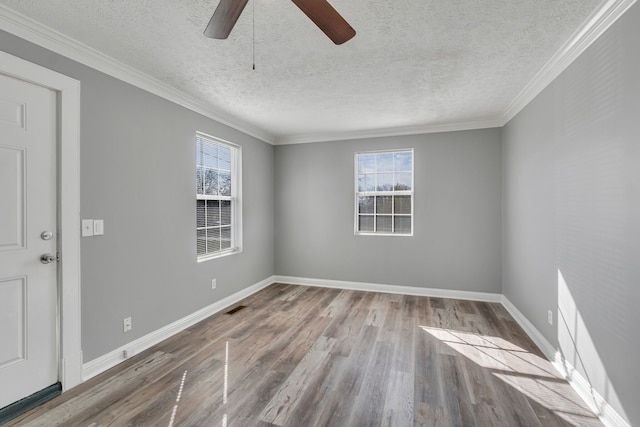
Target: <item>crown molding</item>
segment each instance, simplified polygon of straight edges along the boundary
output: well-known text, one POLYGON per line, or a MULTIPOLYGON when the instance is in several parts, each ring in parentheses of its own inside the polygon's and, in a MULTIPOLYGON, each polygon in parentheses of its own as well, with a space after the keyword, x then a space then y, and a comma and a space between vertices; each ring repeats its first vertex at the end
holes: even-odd
POLYGON ((271 144, 275 141, 275 136, 249 123, 213 107, 142 72, 88 46, 15 11, 0 4, 0 29, 42 47, 125 82, 205 116, 239 131, 271 144))
POLYGON ((493 119, 479 121, 432 125, 424 125, 364 130, 360 131, 309 133, 304 134, 276 136, 252 124, 220 110, 137 70, 78 41, 54 30, 3 5, 0 5, 0 29, 85 65, 154 94, 251 136, 273 145, 282 145, 397 136, 501 127, 505 125, 523 109, 555 79, 621 16, 634 4, 637 0, 608 0, 599 10, 595 11, 573 35, 539 71, 506 108, 504 112, 493 119))
POLYGON ((371 138, 387 137, 409 135, 469 130, 501 127, 500 121, 495 120, 487 120, 483 121, 467 122, 444 124, 411 126, 375 129, 369 129, 360 131, 340 132, 314 133, 277 137, 274 145, 283 145, 309 143, 371 138))
POLYGON ((499 119, 500 126, 504 126, 548 86, 596 40, 634 4, 637 0, 608 0, 601 8, 593 13, 585 22, 542 68, 508 106, 499 119))

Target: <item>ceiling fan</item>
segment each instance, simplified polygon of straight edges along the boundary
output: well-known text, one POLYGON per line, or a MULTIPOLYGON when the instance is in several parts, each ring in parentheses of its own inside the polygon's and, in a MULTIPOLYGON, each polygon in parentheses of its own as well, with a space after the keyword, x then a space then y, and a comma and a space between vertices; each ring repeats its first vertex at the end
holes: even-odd
MULTIPOLYGON (((349 40, 355 36, 356 32, 336 10, 325 0, 291 0, 299 8, 337 45, 339 45, 349 40)), ((226 39, 229 35, 240 15, 247 4, 248 0, 220 0, 220 1, 205 30, 204 35, 211 38, 222 39, 226 39)))

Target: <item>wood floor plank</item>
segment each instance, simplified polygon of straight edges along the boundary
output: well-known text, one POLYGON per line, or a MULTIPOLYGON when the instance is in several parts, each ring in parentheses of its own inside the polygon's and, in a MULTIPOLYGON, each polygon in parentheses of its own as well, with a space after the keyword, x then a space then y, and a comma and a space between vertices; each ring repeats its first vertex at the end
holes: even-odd
POLYGON ((387 384, 390 373, 390 362, 392 358, 393 350, 393 345, 384 341, 378 341, 374 348, 374 356, 371 360, 366 370, 363 385, 354 405, 351 412, 350 422, 345 425, 353 425, 357 424, 368 425, 379 425, 382 423, 383 413, 386 397, 386 389, 382 385, 387 384))
POLYGON ((322 365, 323 360, 327 358, 336 340, 335 338, 329 338, 321 335, 293 371, 282 386, 266 406, 260 416, 259 420, 278 425, 284 426, 291 412, 293 412, 301 396, 300 390, 305 389, 306 385, 313 376, 317 366, 322 365))
POLYGON ((443 372, 447 372, 447 380, 443 388, 445 404, 451 417, 452 425, 457 425, 473 427, 478 425, 476 419, 474 408, 470 398, 470 394, 467 388, 467 383, 464 377, 463 366, 461 358, 453 356, 443 356, 441 360, 443 372))
POLYGON ((384 320, 384 316, 386 309, 387 300, 385 298, 385 294, 376 293, 372 293, 373 297, 371 302, 368 308, 369 313, 365 321, 365 324, 370 326, 381 327, 384 320))
POLYGON ((362 328, 368 315, 368 310, 360 309, 356 309, 349 312, 349 315, 343 319, 343 324, 339 326, 338 331, 334 335, 336 342, 332 353, 336 355, 347 357, 349 356, 356 342, 357 337, 360 335, 362 328))
POLYGON ((413 425, 414 404, 414 376, 410 373, 402 371, 393 370, 390 374, 389 379, 389 385, 386 391, 386 398, 381 423, 382 426, 394 427, 395 426, 409 426, 413 425))
POLYGON ((336 355, 331 352, 322 362, 317 368, 317 371, 309 378, 307 383, 301 393, 298 403, 291 413, 287 421, 289 425, 307 426, 322 425, 318 423, 318 418, 323 413, 322 409, 328 404, 329 400, 326 397, 331 395, 334 389, 336 380, 346 358, 345 357, 336 355), (315 408, 311 412, 309 408, 315 408))
POLYGON ((6 427, 23 426, 239 426, 243 427, 384 426, 531 426, 558 427, 579 426, 598 427, 602 425, 501 304, 426 297, 274 284, 237 303, 246 307, 232 314, 218 313, 8 423, 6 427))
POLYGON ((348 358, 341 358, 341 364, 335 372, 336 380, 334 386, 325 397, 324 405, 320 407, 320 413, 317 414, 316 423, 310 425, 327 425, 344 426, 348 425, 352 410, 361 391, 367 368, 373 355, 372 347, 375 343, 379 333, 379 328, 372 326, 364 326, 358 339, 357 344, 348 358))

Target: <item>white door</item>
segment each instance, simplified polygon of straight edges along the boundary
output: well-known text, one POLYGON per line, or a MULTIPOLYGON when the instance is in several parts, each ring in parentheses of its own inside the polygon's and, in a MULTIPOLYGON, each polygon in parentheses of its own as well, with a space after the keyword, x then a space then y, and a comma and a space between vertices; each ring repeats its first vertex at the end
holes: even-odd
POLYGON ((58 382, 57 337, 57 262, 43 263, 40 258, 44 254, 55 256, 57 249, 56 190, 56 125, 57 109, 56 93, 48 89, 5 76, 0 74, 0 409, 46 387, 58 382))

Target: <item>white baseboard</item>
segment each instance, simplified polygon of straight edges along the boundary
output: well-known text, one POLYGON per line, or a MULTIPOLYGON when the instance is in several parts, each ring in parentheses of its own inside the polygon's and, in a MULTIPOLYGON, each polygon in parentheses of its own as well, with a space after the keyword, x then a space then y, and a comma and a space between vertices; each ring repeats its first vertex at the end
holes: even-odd
POLYGON ((556 368, 564 377, 583 400, 598 417, 606 427, 632 427, 606 400, 600 393, 593 388, 587 379, 582 375, 562 356, 561 352, 557 351, 553 363, 556 368))
POLYGON ((514 319, 540 349, 550 361, 554 361, 557 350, 539 331, 515 306, 506 296, 502 295, 501 303, 514 319))
POLYGON ((606 427, 632 427, 591 385, 570 363, 563 358, 561 352, 556 349, 540 332, 509 300, 506 296, 502 295, 502 303, 505 308, 532 340, 543 352, 561 374, 582 399, 597 416, 606 427))
POLYGON ((391 285, 370 283, 332 280, 284 276, 274 276, 274 282, 279 283, 321 287, 341 289, 363 291, 422 296, 468 300, 488 302, 502 302, 502 294, 439 289, 391 285))
POLYGON ((82 374, 83 382, 103 372, 120 363, 128 358, 145 350, 160 342, 213 315, 249 296, 274 283, 274 275, 253 285, 199 310, 164 327, 150 333, 116 349, 87 363, 83 364, 82 369, 82 374), (125 358, 125 351, 127 355, 125 358))

